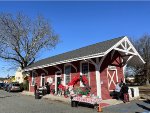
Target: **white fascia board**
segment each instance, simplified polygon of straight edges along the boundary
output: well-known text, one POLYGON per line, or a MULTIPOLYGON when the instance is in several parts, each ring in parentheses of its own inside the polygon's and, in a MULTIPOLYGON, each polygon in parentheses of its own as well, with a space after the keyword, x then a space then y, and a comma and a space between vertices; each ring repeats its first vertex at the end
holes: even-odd
POLYGON ((105 56, 104 55, 103 51, 102 53, 95 54, 82 57, 75 58, 67 60, 57 62, 49 64, 47 64, 39 66, 33 67, 28 69, 24 69, 24 71, 30 71, 36 69, 40 69, 46 67, 52 66, 64 63, 67 63, 75 61, 88 59, 93 58, 105 56))
POLYGON ((117 48, 115 48, 113 49, 121 52, 128 53, 133 55, 137 55, 137 54, 132 52, 128 52, 128 51, 117 48))
POLYGON ((124 41, 126 36, 117 43, 105 52, 105 56, 107 54, 112 50, 118 46, 124 41))
POLYGON ((139 54, 135 48, 132 44, 127 37, 125 37, 127 41, 130 45, 134 51, 138 56, 143 63, 145 64, 146 63, 141 56, 140 54, 139 56, 139 54))
POLYGON ((139 57, 144 64, 146 63, 140 55, 138 54, 139 57))
POLYGON ((140 59, 144 64, 145 62, 139 54, 132 44, 129 40, 127 36, 126 36, 117 43, 105 52, 105 54, 107 54, 112 50, 118 46, 124 41, 127 41, 128 43, 132 48, 135 53, 140 59))

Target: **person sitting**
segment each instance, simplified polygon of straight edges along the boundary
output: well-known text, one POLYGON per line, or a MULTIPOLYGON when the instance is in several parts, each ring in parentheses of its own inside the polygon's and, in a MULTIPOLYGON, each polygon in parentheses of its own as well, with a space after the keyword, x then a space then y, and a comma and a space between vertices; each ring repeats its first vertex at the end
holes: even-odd
POLYGON ((115 91, 116 99, 118 99, 119 101, 120 97, 120 91, 121 89, 119 81, 118 83, 117 81, 115 91))

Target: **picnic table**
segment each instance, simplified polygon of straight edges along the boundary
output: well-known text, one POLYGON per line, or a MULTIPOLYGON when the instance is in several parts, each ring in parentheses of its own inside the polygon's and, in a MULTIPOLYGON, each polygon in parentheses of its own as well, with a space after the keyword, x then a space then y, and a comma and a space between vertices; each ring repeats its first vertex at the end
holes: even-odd
POLYGON ((79 103, 83 103, 90 104, 94 106, 94 109, 96 107, 97 109, 97 107, 100 103, 102 100, 101 98, 91 97, 83 97, 75 96, 77 97, 72 97, 71 102, 71 106, 73 107, 77 107, 79 103))

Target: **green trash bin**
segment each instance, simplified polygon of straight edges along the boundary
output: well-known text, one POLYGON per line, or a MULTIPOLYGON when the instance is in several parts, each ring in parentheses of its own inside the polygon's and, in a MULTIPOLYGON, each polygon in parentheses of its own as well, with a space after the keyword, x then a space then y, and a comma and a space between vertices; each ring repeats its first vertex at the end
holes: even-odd
POLYGON ((39 90, 36 90, 35 97, 35 99, 40 99, 41 98, 40 95, 39 90))
POLYGON ((134 90, 135 89, 131 88, 131 94, 133 98, 134 96, 134 90))

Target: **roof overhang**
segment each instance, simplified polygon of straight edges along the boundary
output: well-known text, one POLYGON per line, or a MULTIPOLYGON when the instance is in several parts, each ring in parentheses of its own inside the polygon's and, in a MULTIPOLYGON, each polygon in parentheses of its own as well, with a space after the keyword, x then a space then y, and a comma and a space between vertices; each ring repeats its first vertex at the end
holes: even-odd
POLYGON ((25 71, 29 71, 37 69, 39 69, 43 68, 57 65, 65 63, 69 63, 75 61, 84 60, 92 58, 101 57, 105 55, 104 53, 99 53, 91 55, 81 57, 75 58, 70 59, 61 61, 48 64, 43 65, 30 68, 22 70, 25 71))
MULTIPOLYGON (((118 51, 123 54, 127 56, 130 55, 132 56, 127 63, 127 65, 132 65, 130 66, 137 65, 141 65, 145 64, 145 62, 141 56, 139 54, 132 44, 127 37, 126 35, 125 37, 109 49, 107 50, 105 54, 107 54, 111 51, 114 50, 118 51)), ((128 60, 127 58, 126 60, 128 60)))
POLYGON ((141 65, 145 63, 145 62, 136 50, 132 44, 127 37, 126 35, 124 38, 123 38, 110 48, 106 51, 101 53, 98 53, 94 54, 81 57, 75 58, 70 59, 56 62, 42 65, 38 66, 25 69, 22 71, 29 71, 33 70, 40 69, 47 67, 53 66, 65 63, 69 63, 75 61, 90 59, 91 58, 102 57, 108 54, 110 51, 115 50, 125 54, 125 55, 129 55, 129 54, 133 56, 128 63, 130 65, 141 65))

